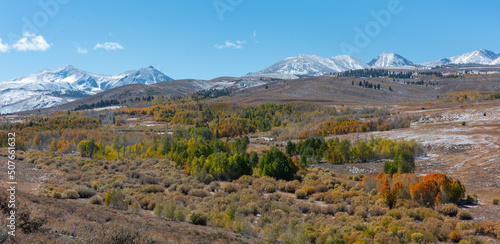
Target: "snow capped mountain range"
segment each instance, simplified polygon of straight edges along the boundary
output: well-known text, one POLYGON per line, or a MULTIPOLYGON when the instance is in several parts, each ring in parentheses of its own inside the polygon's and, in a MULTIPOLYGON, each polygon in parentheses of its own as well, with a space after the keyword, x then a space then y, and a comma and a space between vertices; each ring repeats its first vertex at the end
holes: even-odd
POLYGON ((28 90, 75 90, 93 92, 97 92, 110 89, 116 87, 131 84, 151 84, 162 81, 167 81, 172 79, 151 66, 134 71, 129 71, 116 75, 100 75, 94 74, 78 69, 70 65, 57 69, 40 71, 31 75, 0 82, 1 87, 0 90, 5 87, 28 90))
MULTIPOLYGON (((0 114, 50 107, 70 102, 80 98, 96 94, 103 91, 130 84, 143 84, 148 85, 172 79, 151 66, 137 70, 129 71, 116 75, 100 75, 87 72, 69 65, 58 69, 40 71, 34 74, 0 82, 0 114)), ((500 66, 500 53, 495 53, 491 51, 481 49, 460 55, 425 63, 415 64, 398 54, 385 52, 380 55, 367 64, 351 56, 343 55, 327 58, 314 55, 299 55, 286 58, 258 72, 252 73, 240 78, 233 77, 210 80, 197 80, 194 86, 186 88, 185 92, 194 92, 206 89, 219 89, 231 87, 241 89, 264 84, 269 80, 278 79, 295 79, 300 77, 325 75, 350 70, 373 68, 388 68, 401 67, 407 69, 429 69, 436 66, 449 67, 477 65, 493 65, 500 66)))
POLYGON ((368 68, 368 65, 357 59, 346 55, 342 55, 330 58, 325 58, 314 55, 306 55, 303 54, 295 56, 289 57, 274 64, 265 69, 255 73, 251 73, 250 75, 277 74, 283 74, 301 76, 316 76, 345 71, 347 70, 368 68))
POLYGON ((499 57, 492 61, 490 65, 500 65, 500 55, 499 53, 499 57))
POLYGON ((488 50, 481 49, 456 56, 445 58, 432 62, 416 64, 401 56, 395 53, 384 52, 367 64, 355 58, 349 56, 343 55, 330 58, 324 58, 314 55, 303 55, 293 56, 282 60, 262 70, 248 75, 259 75, 274 74, 304 76, 314 76, 323 75, 350 70, 369 68, 379 68, 402 67, 406 66, 409 68, 429 68, 446 65, 500 65, 500 55, 488 50))
POLYGON ((172 79, 151 66, 133 71, 129 71, 116 75, 98 75, 87 72, 69 65, 58 69, 40 71, 31 75, 0 82, 0 113, 9 113, 26 110, 44 108, 70 102, 79 98, 95 94, 108 89, 130 84, 151 84, 172 79))
POLYGON ((500 55, 488 50, 482 49, 470 52, 460 55, 448 58, 441 59, 433 62, 424 63, 420 65, 433 67, 435 66, 452 64, 457 65, 471 64, 488 65, 499 65, 500 63, 499 61, 500 55))
POLYGON ((369 63, 369 66, 374 67, 394 67, 412 65, 414 64, 412 62, 397 54, 393 53, 383 52, 383 53, 374 59, 369 63))

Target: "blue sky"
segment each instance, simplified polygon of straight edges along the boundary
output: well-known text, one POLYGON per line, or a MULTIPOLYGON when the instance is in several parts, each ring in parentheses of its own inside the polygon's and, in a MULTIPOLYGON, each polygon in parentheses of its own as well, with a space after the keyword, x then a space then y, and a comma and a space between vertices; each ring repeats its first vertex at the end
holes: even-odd
POLYGON ((114 74, 151 65, 175 79, 192 78, 209 79, 221 76, 241 76, 264 68, 286 57, 301 54, 313 54, 328 57, 344 54, 342 46, 350 45, 357 49, 352 55, 367 63, 383 51, 396 52, 416 63, 435 60, 482 48, 500 53, 500 19, 498 15, 500 0, 461 1, 361 0, 340 1, 314 0, 303 1, 277 0, 272 1, 256 0, 197 0, 186 1, 152 0, 148 1, 112 0, 108 1, 46 0, 33 1, 23 0, 3 0, 0 12, 0 81, 29 74, 45 69, 56 68, 69 64, 90 72, 100 74, 114 74), (355 41, 358 27, 365 35, 367 26, 372 28, 367 40, 358 46, 355 41), (389 13, 390 21, 377 21, 372 13, 389 13))

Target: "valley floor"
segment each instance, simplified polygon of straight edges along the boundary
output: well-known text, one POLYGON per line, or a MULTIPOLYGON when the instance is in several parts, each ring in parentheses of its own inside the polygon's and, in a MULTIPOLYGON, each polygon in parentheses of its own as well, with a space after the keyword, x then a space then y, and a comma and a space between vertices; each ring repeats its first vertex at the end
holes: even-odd
MULTIPOLYGON (((492 205, 492 199, 500 197, 500 105, 498 101, 489 101, 464 105, 459 104, 430 106, 422 110, 422 106, 399 106, 400 114, 422 116, 420 120, 412 123, 410 128, 399 129, 390 131, 343 135, 342 138, 348 138, 353 141, 380 137, 394 139, 416 140, 425 146, 427 155, 420 157, 416 160, 417 170, 417 175, 423 175, 433 173, 443 173, 461 181, 465 185, 467 190, 466 194, 477 194, 479 201, 478 205, 469 207, 477 220, 500 220, 500 205, 492 205)), ((320 164, 323 167, 327 167, 338 173, 347 175, 360 174, 375 175, 382 171, 383 162, 343 165, 320 164)))

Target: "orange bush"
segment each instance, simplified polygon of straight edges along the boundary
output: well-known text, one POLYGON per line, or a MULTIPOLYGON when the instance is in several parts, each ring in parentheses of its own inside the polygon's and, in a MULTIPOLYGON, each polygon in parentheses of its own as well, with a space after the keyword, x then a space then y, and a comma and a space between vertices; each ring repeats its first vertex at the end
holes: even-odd
POLYGON ((313 194, 316 193, 316 190, 314 186, 303 186, 302 189, 306 192, 308 196, 313 194))

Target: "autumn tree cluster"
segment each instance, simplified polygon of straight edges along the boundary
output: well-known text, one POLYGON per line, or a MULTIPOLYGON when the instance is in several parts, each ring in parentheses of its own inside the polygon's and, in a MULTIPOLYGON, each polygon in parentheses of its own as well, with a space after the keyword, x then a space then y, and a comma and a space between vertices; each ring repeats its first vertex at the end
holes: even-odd
MULTIPOLYGON (((377 177, 377 188, 380 189, 381 195, 390 207, 394 206, 399 199, 414 200, 424 206, 433 207, 443 204, 448 203, 460 204, 465 196, 465 186, 458 180, 454 180, 444 174, 438 173, 430 174, 422 177, 418 177, 413 174, 400 174, 396 173, 391 176, 382 172, 377 177)), ((363 180, 366 187, 374 187, 368 178, 364 178, 363 180)))
POLYGON ((390 114, 387 110, 382 108, 365 109, 353 109, 349 108, 337 110, 336 108, 327 108, 312 104, 302 103, 275 104, 271 103, 256 106, 231 104, 222 102, 218 103, 189 102, 184 100, 170 100, 163 102, 158 102, 155 106, 145 109, 137 109, 125 108, 119 110, 121 114, 154 116, 155 120, 174 124, 191 125, 198 127, 209 127, 216 137, 233 137, 243 135, 257 131, 266 132, 274 128, 286 128, 294 125, 307 123, 311 124, 322 123, 320 129, 312 131, 305 130, 299 135, 300 140, 318 135, 339 134, 379 130, 380 131, 408 127, 410 119, 406 118, 389 119, 385 118, 376 119, 369 122, 360 122, 356 119, 386 116, 390 114))
POLYGON ((297 143, 289 141, 286 146, 286 151, 290 156, 298 155, 300 158, 301 165, 305 166, 313 162, 318 162, 324 158, 328 162, 337 164, 346 163, 367 162, 367 161, 383 159, 394 159, 397 165, 396 170, 398 169, 399 165, 403 165, 404 170, 410 170, 415 168, 414 164, 414 160, 409 160, 416 155, 420 155, 423 151, 422 147, 415 140, 407 141, 397 141, 388 139, 374 138, 367 142, 361 141, 355 145, 347 139, 341 140, 338 138, 330 139, 326 142, 322 136, 301 141, 297 143), (406 164, 407 161, 413 161, 413 163, 406 164))
POLYGON ((361 122, 357 120, 351 120, 347 121, 342 119, 337 121, 327 121, 323 122, 318 130, 307 130, 299 134, 299 139, 305 139, 314 136, 341 135, 339 134, 359 133, 373 131, 387 131, 393 129, 404 128, 408 128, 411 122, 409 118, 397 118, 392 119, 386 118, 379 118, 379 119, 366 122, 361 122))

